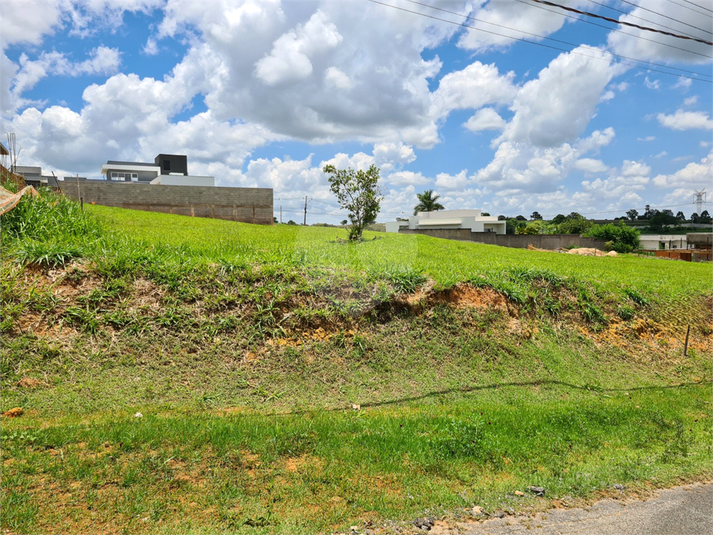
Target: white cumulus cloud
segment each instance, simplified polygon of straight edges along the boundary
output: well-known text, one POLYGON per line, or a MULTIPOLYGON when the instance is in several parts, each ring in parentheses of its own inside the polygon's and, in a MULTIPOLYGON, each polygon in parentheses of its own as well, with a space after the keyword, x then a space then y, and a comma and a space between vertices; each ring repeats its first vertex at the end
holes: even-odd
POLYGON ((505 120, 494 110, 491 108, 482 108, 471 117, 469 119, 463 126, 470 131, 475 132, 486 130, 502 130, 506 124, 505 120))
POLYGON ((606 172, 609 168, 601 160, 589 158, 580 158, 575 162, 574 167, 589 174, 602 173, 606 172))
POLYGON ((713 129, 713 119, 709 118, 708 114, 704 112, 695 112, 679 110, 672 115, 669 115, 661 113, 657 115, 657 119, 662 126, 676 130, 681 130, 700 129, 709 130, 713 129))

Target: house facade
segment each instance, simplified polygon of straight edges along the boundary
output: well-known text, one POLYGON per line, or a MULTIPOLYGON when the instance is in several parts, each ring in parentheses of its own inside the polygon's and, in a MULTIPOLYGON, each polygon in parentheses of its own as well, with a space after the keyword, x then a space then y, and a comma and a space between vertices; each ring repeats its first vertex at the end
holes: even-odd
POLYGON ((500 221, 494 216, 483 216, 481 209, 473 210, 444 210, 429 212, 421 212, 406 219, 386 223, 386 232, 398 232, 402 229, 407 230, 450 229, 466 229, 476 233, 485 233, 506 234, 506 221, 500 221))
POLYGON ((118 161, 109 161, 101 166, 101 173, 107 181, 118 182, 126 182, 147 183, 158 185, 210 186, 215 186, 215 179, 211 176, 188 175, 187 155, 158 154, 153 163, 118 161))
POLYGON ((643 234, 639 236, 641 249, 650 250, 688 249, 687 235, 655 235, 643 234))

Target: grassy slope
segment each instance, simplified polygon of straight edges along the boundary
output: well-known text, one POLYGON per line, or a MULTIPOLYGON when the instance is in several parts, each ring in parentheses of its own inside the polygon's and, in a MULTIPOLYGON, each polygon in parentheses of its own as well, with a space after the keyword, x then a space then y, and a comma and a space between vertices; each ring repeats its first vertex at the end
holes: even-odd
POLYGON ((2 409, 23 405, 27 416, 4 424, 3 527, 18 531, 83 531, 98 525, 109 531, 150 532, 192 531, 309 532, 338 529, 356 523, 400 519, 478 504, 489 510, 544 505, 543 500, 513 497, 512 492, 530 485, 546 486, 549 498, 576 500, 618 482, 634 487, 710 476, 710 266, 631 257, 591 258, 397 235, 367 234, 367 243, 343 244, 344 230, 253 226, 91 206, 111 237, 76 241, 88 259, 68 270, 42 271, 3 266, 2 409), (680 355, 687 324, 693 325, 690 358, 680 355))

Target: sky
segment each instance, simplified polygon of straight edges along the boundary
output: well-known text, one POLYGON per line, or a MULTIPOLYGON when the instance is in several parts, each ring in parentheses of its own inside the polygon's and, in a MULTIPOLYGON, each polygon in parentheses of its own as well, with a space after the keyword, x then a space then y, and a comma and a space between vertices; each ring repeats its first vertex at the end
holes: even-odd
POLYGON ((45 173, 101 178, 100 168, 108 159, 151 162, 158 153, 187 154, 190 174, 215 176, 217 186, 273 187, 276 216, 301 222, 305 196, 308 200, 308 223, 341 221, 347 214, 337 206, 322 167, 363 169, 377 165, 383 199, 379 222, 412 215, 418 193, 433 189, 447 209, 481 209, 494 215, 542 214, 546 218, 575 211, 592 218, 612 218, 645 206, 694 213, 693 194, 705 188, 713 200, 713 47, 700 41, 713 41, 713 3, 709 0, 551 0, 556 4, 659 31, 655 32, 579 14, 532 0, 448 1, 372 0, 1 0, 0 7, 0 120, 3 134, 14 132, 19 150, 18 165, 40 165, 45 173))

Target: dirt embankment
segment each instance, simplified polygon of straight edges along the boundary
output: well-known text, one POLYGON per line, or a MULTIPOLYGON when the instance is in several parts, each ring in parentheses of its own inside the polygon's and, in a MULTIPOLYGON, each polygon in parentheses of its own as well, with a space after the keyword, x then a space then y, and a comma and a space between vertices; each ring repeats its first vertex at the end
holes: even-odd
POLYGON ((87 331, 107 330, 118 333, 132 322, 155 325, 160 329, 183 324, 199 328, 213 324, 222 331, 236 325, 252 325, 263 329, 266 344, 274 346, 300 345, 308 341, 328 340, 336 335, 350 337, 367 328, 369 321, 389 322, 395 317, 429 315, 438 307, 471 312, 497 325, 497 329, 526 338, 536 333, 542 321, 557 329, 570 329, 603 345, 609 345, 632 351, 651 349, 682 352, 686 341, 686 329, 690 326, 688 349, 710 352, 713 329, 712 298, 708 297, 689 304, 685 322, 663 320, 650 307, 631 307, 625 320, 620 313, 621 304, 604 302, 599 304, 600 316, 594 322, 586 313, 576 293, 565 285, 550 286, 546 281, 532 281, 529 301, 517 303, 492 287, 461 283, 446 289, 436 289, 428 282, 412 293, 393 292, 387 299, 378 298, 373 287, 354 287, 343 283, 320 287, 319 291, 290 290, 281 295, 278 290, 255 293, 261 283, 244 284, 240 287, 218 284, 177 295, 175 290, 145 278, 136 278, 122 287, 102 278, 85 265, 77 264, 65 270, 23 270, 11 295, 4 298, 25 303, 12 325, 10 334, 32 333, 43 338, 60 341, 85 335, 87 331))

